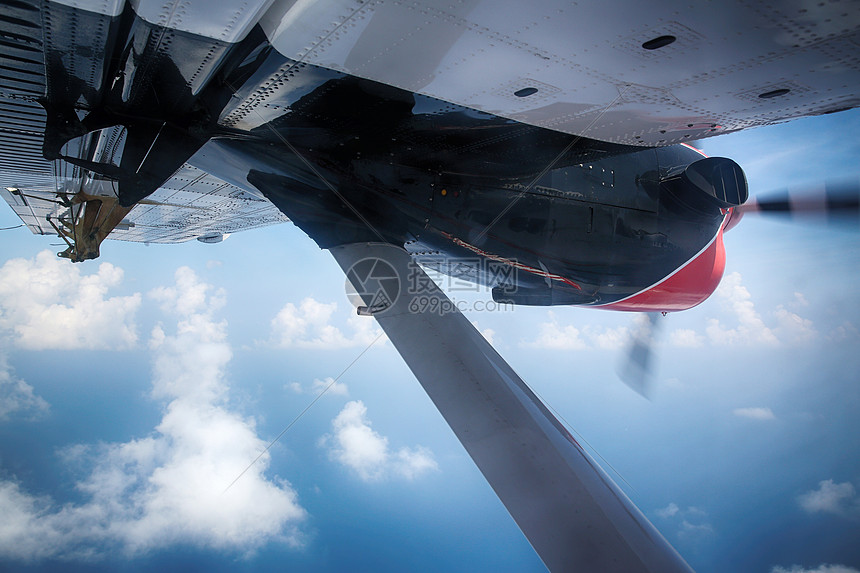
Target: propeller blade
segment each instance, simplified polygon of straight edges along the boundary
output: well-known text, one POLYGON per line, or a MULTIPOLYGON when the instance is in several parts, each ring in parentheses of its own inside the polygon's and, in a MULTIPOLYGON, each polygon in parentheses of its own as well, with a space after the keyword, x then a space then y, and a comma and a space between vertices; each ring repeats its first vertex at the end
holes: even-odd
POLYGON ((751 201, 736 208, 740 214, 753 213, 788 216, 793 220, 798 220, 860 227, 860 179, 856 178, 851 180, 829 181, 816 187, 791 188, 753 198, 751 201))
POLYGON ((619 369, 618 374, 622 381, 635 391, 647 399, 650 399, 655 340, 660 329, 659 313, 643 313, 637 319, 637 323, 632 331, 626 359, 619 369))

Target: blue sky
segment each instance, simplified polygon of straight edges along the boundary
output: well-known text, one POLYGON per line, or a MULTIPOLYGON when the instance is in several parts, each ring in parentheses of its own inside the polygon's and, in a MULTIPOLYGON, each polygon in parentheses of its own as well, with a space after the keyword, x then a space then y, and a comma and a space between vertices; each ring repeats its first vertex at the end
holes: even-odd
MULTIPOLYGON (((108 242, 99 260, 76 265, 55 258, 51 238, 31 236, 25 229, 2 231, 0 258, 0 570, 161 570, 442 571, 542 571, 542 565, 384 336, 350 367, 346 368, 378 335, 373 319, 354 317, 337 264, 292 225, 236 234, 219 245, 150 246, 108 242), (343 375, 235 485, 223 490, 344 369, 343 375)), ((860 571, 860 433, 856 414, 859 410, 860 251, 857 232, 748 217, 727 235, 728 267, 720 290, 698 308, 664 318, 653 401, 644 400, 618 381, 615 372, 633 315, 562 307, 470 312, 470 316, 523 377, 622 477, 625 491, 699 572, 730 571, 848 573, 860 571)), ((782 187, 820 182, 823 176, 858 175, 860 112, 854 111, 743 132, 699 142, 706 153, 734 158, 745 168, 753 195, 782 187)), ((450 296, 472 303, 490 296, 453 286, 450 296)), ((0 207, 0 228, 19 223, 6 205, 0 207)))

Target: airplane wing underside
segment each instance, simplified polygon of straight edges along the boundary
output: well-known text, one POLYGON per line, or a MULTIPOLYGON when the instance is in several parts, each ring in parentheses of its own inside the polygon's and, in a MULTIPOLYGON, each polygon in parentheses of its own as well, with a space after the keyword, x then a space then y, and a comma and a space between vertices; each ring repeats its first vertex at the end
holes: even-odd
MULTIPOLYGON (((669 1, 618 4, 471 0, 442 5, 437 2, 257 0, 236 7, 199 2, 150 1, 96 0, 9 4, 0 25, 2 67, 0 97, 0 189, 23 190, 31 197, 0 191, 34 233, 51 235, 65 205, 51 204, 33 196, 117 194, 104 186, 86 187, 86 164, 44 159, 46 151, 58 156, 60 140, 63 154, 81 160, 114 162, 122 155, 121 134, 103 118, 92 119, 87 137, 66 137, 63 132, 74 120, 46 122, 45 100, 51 115, 70 115, 70 109, 55 109, 57 101, 73 105, 79 118, 104 103, 107 90, 119 90, 129 107, 147 98, 130 84, 120 90, 116 84, 132 77, 142 85, 183 81, 190 98, 221 80, 233 94, 215 121, 226 129, 253 129, 285 112, 284 86, 301 79, 296 74, 308 65, 365 78, 533 126, 618 144, 659 145, 688 141, 740 129, 856 107, 860 102, 856 89, 860 75, 860 11, 851 0, 829 2, 678 4, 669 1), (219 74, 234 48, 256 33, 291 64, 255 75, 245 86, 228 84, 219 74), (106 76, 122 47, 123 18, 132 9, 142 21, 176 33, 124 48, 152 62, 106 76)), ((149 161, 163 164, 151 178, 165 183, 148 200, 117 220, 111 238, 151 242, 175 242, 280 222, 286 219, 250 187, 192 172, 193 140, 187 158, 167 151, 149 161)), ((137 127, 139 156, 146 160, 162 128, 137 127)))
POLYGON ((467 0, 443 4, 432 0, 359 2, 343 0, 336 2, 297 2, 279 19, 261 21, 275 48, 287 57, 374 80, 525 123, 605 141, 635 145, 661 145, 684 142, 741 129, 856 107, 860 97, 854 90, 860 70, 860 11, 852 0, 829 2, 751 2, 685 3, 662 0, 643 2, 596 2, 467 0))
MULTIPOLYGON (((155 192, 124 215, 110 234, 110 239, 147 243, 177 243, 195 239, 215 241, 231 233, 290 221, 273 204, 258 194, 249 192, 190 165, 185 164, 155 192)), ((43 235, 57 235, 59 230, 69 241, 75 238, 67 235, 77 213, 74 205, 64 203, 57 195, 55 178, 50 175, 22 177, 17 173, 0 172, 5 187, 0 189, 0 194, 33 233, 43 235)), ((113 195, 109 191, 100 195, 108 199, 113 195)))

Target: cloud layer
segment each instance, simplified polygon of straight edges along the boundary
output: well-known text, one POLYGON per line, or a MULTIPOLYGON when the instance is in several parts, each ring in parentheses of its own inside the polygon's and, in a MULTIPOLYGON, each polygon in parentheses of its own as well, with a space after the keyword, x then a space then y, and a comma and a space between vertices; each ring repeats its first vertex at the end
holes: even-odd
MULTIPOLYGON (((814 340, 818 334, 811 320, 805 318, 780 304, 767 314, 767 321, 756 308, 749 290, 743 285, 740 273, 734 272, 725 276, 713 297, 716 304, 710 303, 710 312, 720 311, 717 317, 708 318, 705 327, 700 330, 688 328, 677 328, 667 333, 667 336, 657 335, 654 342, 682 348, 697 348, 707 346, 760 346, 773 347, 801 344, 814 340)), ((562 323, 554 312, 548 311, 549 320, 540 324, 538 335, 532 339, 523 341, 520 346, 554 350, 618 350, 629 344, 630 337, 642 331, 644 318, 641 314, 632 321, 630 327, 624 326, 612 328, 589 325, 574 325, 562 323)), ((808 304, 801 293, 795 293, 795 299, 787 306, 799 309, 808 304)), ((833 336, 848 337, 853 327, 847 323, 839 332, 834 332, 833 336)), ((657 327, 661 325, 662 319, 658 319, 657 327)))
POLYGON ((324 392, 327 396, 349 396, 349 391, 347 385, 341 382, 336 382, 331 376, 324 379, 314 379, 313 383, 308 387, 304 387, 298 382, 292 382, 286 387, 296 394, 311 394, 317 396, 324 392))
POLYGON ((656 515, 667 522, 671 523, 677 527, 676 532, 679 538, 698 538, 710 535, 714 533, 714 528, 708 520, 708 513, 700 507, 690 506, 682 508, 674 502, 670 502, 667 506, 656 510, 656 515))
POLYGON ((779 566, 774 567, 771 571, 771 573, 860 573, 860 570, 855 568, 837 564, 836 565, 822 564, 812 570, 798 565, 794 565, 790 568, 786 568, 779 566))
POLYGON ((775 420, 776 417, 771 409, 766 407, 747 407, 743 408, 738 408, 733 410, 733 415, 740 417, 755 420, 765 421, 770 420, 775 420))
POLYGON ((254 422, 230 410, 224 369, 232 355, 226 340, 226 323, 213 320, 212 313, 218 303, 190 269, 183 268, 176 272, 176 286, 155 291, 154 295, 177 319, 175 332, 168 333, 161 325, 154 330, 151 343, 154 356, 153 396, 167 402, 163 418, 150 436, 126 442, 67 448, 66 459, 90 466, 90 471, 76 486, 86 501, 79 504, 59 504, 50 499, 29 494, 15 481, 0 482, 0 556, 17 560, 60 559, 94 559, 115 548, 131 556, 155 548, 183 544, 246 552, 275 539, 293 545, 302 543, 298 524, 306 515, 289 483, 263 476, 270 457, 266 454, 228 490, 224 490, 267 445, 256 434, 254 422))
POLYGON ((21 416, 30 418, 37 417, 49 409, 48 403, 40 397, 35 395, 33 387, 15 376, 13 370, 8 364, 6 356, 0 353, 0 421, 4 421, 13 416, 21 416))
MULTIPOLYGON (((141 302, 140 294, 108 297, 106 293, 122 284, 123 270, 108 263, 100 264, 96 273, 82 274, 80 266, 73 265, 48 251, 42 251, 33 259, 10 259, 0 267, 0 349, 51 350, 115 350, 131 348, 137 343, 135 316, 141 302)), ((14 375, 4 352, 0 352, 0 421, 12 417, 35 418, 48 410, 48 404, 36 394, 32 386, 14 375)))
POLYGON ((298 306, 288 302, 271 321, 271 330, 270 341, 274 346, 282 348, 335 349, 357 346, 367 346, 373 343, 381 333, 375 321, 368 317, 360 317, 352 313, 345 322, 352 335, 345 334, 344 330, 331 323, 337 309, 337 303, 323 303, 309 297, 302 300, 298 306))
MULTIPOLYGON (((715 296, 724 312, 724 317, 708 319, 704 335, 680 330, 672 333, 672 341, 678 346, 702 346, 706 341, 716 346, 759 345, 771 347, 788 344, 800 344, 814 339, 817 334, 812 322, 789 310, 782 305, 778 305, 771 314, 773 319, 766 321, 755 307, 749 290, 743 285, 740 273, 732 272, 724 277, 716 292, 715 296)), ((801 308, 808 304, 801 293, 795 293, 795 299, 790 306, 801 308)))
POLYGON ((101 263, 96 274, 82 275, 80 266, 73 265, 44 250, 34 260, 10 259, 0 269, 0 331, 10 334, 16 347, 31 350, 58 349, 122 349, 134 346, 137 341, 135 314, 141 303, 140 295, 106 297, 108 291, 120 285, 124 275, 123 270, 108 263, 101 263))
POLYGON ((860 499, 853 484, 849 482, 836 483, 831 479, 819 481, 819 487, 803 494, 798 497, 798 502, 805 511, 812 513, 855 514, 860 513, 860 499))
POLYGON ((555 313, 549 310, 548 315, 549 321, 539 324, 539 335, 533 340, 522 341, 521 346, 526 347, 556 350, 581 350, 597 348, 597 349, 616 350, 623 348, 628 341, 629 331, 627 327, 609 328, 586 325, 581 328, 572 325, 560 323, 555 313))

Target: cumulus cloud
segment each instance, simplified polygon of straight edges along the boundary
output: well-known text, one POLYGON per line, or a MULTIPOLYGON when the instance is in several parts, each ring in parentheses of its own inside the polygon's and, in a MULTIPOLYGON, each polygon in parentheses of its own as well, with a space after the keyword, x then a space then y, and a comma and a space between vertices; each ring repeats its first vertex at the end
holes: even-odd
MULTIPOLYGON (((743 285, 740 273, 734 272, 724 277, 714 296, 724 314, 719 318, 709 318, 702 333, 692 329, 676 329, 670 333, 668 342, 673 346, 691 348, 701 347, 708 343, 718 346, 758 345, 771 346, 801 344, 814 339, 818 334, 811 320, 804 318, 781 304, 763 316, 756 308, 749 290, 743 285)), ((802 293, 795 292, 793 300, 786 305, 793 309, 803 309, 808 303, 802 293)))
POLYGON ((12 415, 27 418, 35 418, 46 412, 49 408, 48 402, 35 394, 33 387, 15 376, 13 370, 8 364, 6 356, 0 353, 0 421, 8 420, 12 415))
POLYGON ((710 319, 706 328, 706 332, 711 342, 720 345, 725 345, 759 343, 769 345, 775 345, 779 342, 771 328, 767 327, 755 307, 749 292, 742 284, 742 279, 740 273, 734 272, 724 277, 715 294, 725 308, 729 311, 735 325, 731 327, 726 327, 717 319, 710 319))
POLYGON ((337 382, 331 377, 327 377, 323 379, 315 379, 309 387, 305 387, 297 382, 290 383, 287 387, 296 394, 309 394, 318 395, 324 391, 327 395, 340 396, 349 396, 348 388, 346 384, 341 382, 337 382))
POLYGON ((835 328, 828 334, 827 339, 834 341, 839 342, 851 339, 857 339, 860 332, 852 323, 845 321, 843 323, 835 328))
POLYGON ((555 313, 551 311, 548 314, 549 321, 540 324, 538 336, 532 340, 523 340, 520 346, 527 347, 554 350, 580 350, 593 349, 616 350, 623 348, 629 340, 629 331, 627 327, 610 328, 587 325, 581 328, 572 325, 560 323, 555 313))
POLYGON ((860 500, 852 483, 848 482, 836 483, 831 479, 819 481, 819 487, 803 494, 798 497, 798 502, 803 509, 810 513, 831 513, 844 515, 857 513, 860 509, 860 500))
MULTIPOLYGON (((137 341, 135 315, 141 301, 140 294, 109 297, 108 292, 122 283, 123 270, 108 263, 100 264, 96 273, 84 274, 81 270, 93 268, 75 265, 44 250, 32 259, 10 259, 0 267, 0 346, 31 350, 122 349, 133 347, 137 341)), ((0 358, 0 421, 11 416, 34 418, 47 411, 48 405, 27 382, 15 377, 4 353, 0 358)))
POLYGON ((345 334, 341 328, 331 323, 338 306, 337 303, 322 303, 308 296, 298 306, 288 302, 271 321, 271 333, 270 340, 273 345, 283 348, 335 349, 356 346, 365 346, 375 342, 381 331, 371 317, 360 317, 352 313, 345 323, 352 334, 345 334))
POLYGON ((489 328, 479 330, 482 335, 491 345, 494 344, 494 340, 496 332, 490 328, 489 328))
POLYGON ((0 331, 11 338, 17 347, 30 350, 59 349, 122 349, 134 346, 137 341, 135 314, 141 302, 140 294, 107 297, 108 291, 120 285, 123 278, 123 270, 108 263, 102 263, 95 274, 83 274, 80 266, 58 258, 48 251, 43 251, 33 259, 10 259, 0 269, 0 331))
POLYGON ((57 559, 93 559, 114 548, 131 555, 160 547, 182 544, 248 552, 274 539, 289 544, 302 543, 298 524, 306 515, 289 483, 263 475, 270 459, 266 453, 227 491, 227 487, 267 444, 256 434, 254 422, 229 409, 225 368, 232 355, 226 340, 226 323, 213 321, 212 314, 218 302, 205 295, 210 289, 188 269, 177 270, 175 287, 159 289, 156 298, 180 317, 173 333, 157 326, 151 345, 154 355, 153 396, 167 402, 163 417, 150 436, 119 443, 70 447, 64 457, 90 469, 76 486, 85 501, 65 504, 27 493, 18 481, 0 481, 0 557, 19 560, 57 559))
POLYGON ((776 324, 774 331, 775 335, 781 340, 791 344, 796 344, 806 342, 815 338, 817 333, 811 320, 802 317, 788 310, 783 306, 779 304, 774 313, 776 324))
POLYGON ((539 334, 535 340, 523 342, 523 346, 555 350, 582 350, 588 347, 587 343, 582 337, 581 331, 573 325, 560 325, 555 318, 554 313, 550 312, 551 321, 540 324, 539 329, 539 334))
POLYGON ((424 447, 408 448, 404 447, 394 452, 389 448, 388 439, 372 429, 371 423, 367 418, 367 410, 362 401, 349 401, 332 422, 333 433, 321 439, 321 444, 330 446, 330 455, 335 460, 352 470, 364 481, 372 481, 394 476, 412 479, 428 471, 437 470, 438 466, 431 451, 424 447))
POLYGON ((656 510, 656 515, 677 525, 677 532, 678 536, 687 538, 708 535, 714 532, 713 526, 707 520, 707 512, 701 508, 693 506, 682 508, 674 502, 670 502, 667 506, 656 510))
MULTIPOLYGON (((749 290, 743 285, 740 273, 734 272, 724 277, 713 298, 720 307, 712 305, 712 309, 720 308, 724 312, 717 318, 708 318, 703 329, 679 328, 670 331, 667 337, 658 336, 656 341, 682 348, 701 348, 707 344, 717 346, 771 346, 803 344, 816 338, 818 334, 812 321, 789 309, 802 309, 809 304, 801 293, 794 293, 794 299, 786 305, 780 305, 763 315, 756 308, 749 290)), ((550 310, 547 322, 540 323, 538 335, 534 338, 522 341, 520 345, 526 347, 556 350, 620 350, 629 344, 631 338, 643 330, 644 314, 639 314, 631 325, 612 328, 587 325, 565 324, 550 310)), ((857 335, 857 330, 847 323, 830 334, 832 338, 839 340, 857 335)))
POLYGON ((738 408, 733 410, 733 414, 736 416, 750 419, 763 421, 770 420, 774 420, 776 417, 770 408, 764 407, 748 407, 744 408, 738 408))
POLYGON ((692 523, 687 520, 683 520, 680 527, 679 535, 683 536, 704 535, 710 534, 714 532, 713 527, 708 523, 692 523))
POLYGON ((838 564, 822 564, 814 568, 808 568, 798 565, 794 565, 789 568, 778 566, 772 568, 771 573, 860 573, 860 570, 850 567, 838 564))
POLYGON ((598 328, 586 326, 584 331, 592 346, 599 349, 608 350, 618 350, 623 348, 629 343, 629 330, 627 327, 607 328, 598 328))
POLYGON ((187 267, 180 267, 175 273, 175 285, 167 287, 158 287, 149 292, 149 296, 160 303, 163 310, 183 317, 198 313, 202 316, 209 316, 214 311, 220 308, 225 302, 225 294, 222 288, 210 293, 213 289, 211 285, 201 282, 194 271, 187 267))
POLYGON ((694 330, 690 329, 676 329, 670 333, 669 338, 670 345, 685 348, 697 348, 703 346, 705 338, 694 330))
POLYGON ((789 304, 794 308, 799 308, 808 307, 809 303, 803 294, 799 292, 794 292, 794 300, 789 304))
POLYGON ((311 392, 317 394, 324 391, 331 395, 344 396, 349 396, 348 388, 346 384, 341 382, 337 382, 331 377, 327 377, 323 380, 317 379, 314 380, 311 387, 311 392))
POLYGON ((496 332, 490 328, 482 329, 476 321, 471 321, 472 324, 491 345, 494 344, 494 339, 496 332))
POLYGON ((664 508, 659 509, 655 512, 659 517, 668 518, 676 515, 680 510, 679 506, 673 502, 671 502, 664 508))

